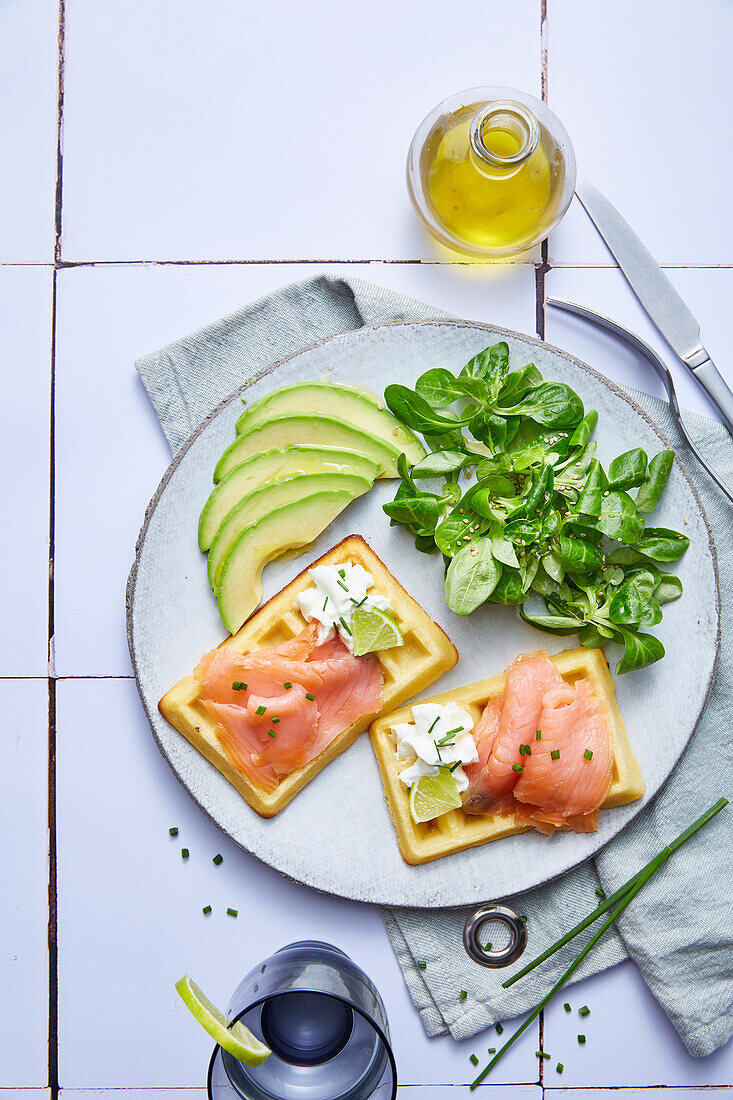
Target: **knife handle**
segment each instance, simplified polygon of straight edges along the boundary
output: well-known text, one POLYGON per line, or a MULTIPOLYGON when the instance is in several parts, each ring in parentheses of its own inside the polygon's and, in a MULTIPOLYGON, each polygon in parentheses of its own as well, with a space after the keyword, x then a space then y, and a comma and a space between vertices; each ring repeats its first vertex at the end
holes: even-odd
POLYGON ((702 364, 691 369, 695 378, 717 408, 729 431, 733 435, 733 394, 720 373, 711 359, 707 358, 702 364))

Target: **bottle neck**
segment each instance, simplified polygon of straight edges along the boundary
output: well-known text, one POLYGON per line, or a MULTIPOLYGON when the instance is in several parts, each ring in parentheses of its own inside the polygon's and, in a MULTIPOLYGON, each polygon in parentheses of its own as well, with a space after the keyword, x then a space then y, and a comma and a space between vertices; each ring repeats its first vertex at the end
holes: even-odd
POLYGON ((536 151, 540 137, 540 127, 535 115, 521 103, 510 100, 495 100, 484 105, 472 119, 469 138, 472 158, 477 169, 485 174, 505 177, 514 174, 536 151))

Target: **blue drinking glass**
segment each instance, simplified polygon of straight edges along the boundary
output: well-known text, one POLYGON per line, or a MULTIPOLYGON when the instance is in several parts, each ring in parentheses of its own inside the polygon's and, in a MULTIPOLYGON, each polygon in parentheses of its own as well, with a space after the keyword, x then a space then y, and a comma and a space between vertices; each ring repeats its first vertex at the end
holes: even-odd
POLYGON ((286 946, 254 968, 239 985, 226 1009, 229 1026, 240 1019, 273 1053, 258 1067, 246 1066, 217 1045, 211 1058, 208 1077, 209 1100, 368 1100, 395 1100, 397 1087, 396 1067, 390 1044, 386 1012, 382 1000, 370 979, 346 954, 334 946, 316 941, 301 941, 286 946))

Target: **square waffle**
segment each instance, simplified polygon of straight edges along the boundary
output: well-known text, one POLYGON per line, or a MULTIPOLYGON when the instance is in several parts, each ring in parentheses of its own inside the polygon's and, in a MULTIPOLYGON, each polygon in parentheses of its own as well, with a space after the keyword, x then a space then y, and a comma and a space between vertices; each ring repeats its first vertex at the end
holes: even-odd
MULTIPOLYGON (((297 576, 294 580, 257 610, 236 634, 225 640, 221 645, 245 653, 282 644, 300 633, 307 623, 295 605, 297 595, 312 584, 307 569, 317 565, 352 563, 361 565, 374 577, 374 588, 387 597, 404 636, 404 645, 376 653, 383 670, 383 710, 395 708, 428 686, 458 661, 458 653, 443 631, 402 587, 362 537, 353 535, 344 539, 297 576)), ((248 804, 262 817, 272 817, 282 810, 298 791, 339 754, 349 747, 374 718, 375 714, 366 714, 343 731, 315 758, 282 779, 275 789, 269 792, 254 785, 234 768, 220 746, 215 724, 198 700, 198 683, 191 674, 172 687, 160 700, 159 709, 166 719, 233 784, 248 804)))
MULTIPOLYGON (((515 824, 513 815, 468 815, 461 809, 453 810, 431 821, 416 824, 412 819, 409 806, 410 789, 399 779, 399 774, 416 760, 414 756, 397 760, 395 739, 390 727, 413 721, 410 707, 380 716, 370 727, 370 738, 380 769, 386 799, 396 831, 401 855, 408 864, 421 864, 481 844, 527 830, 529 827, 515 824)), ((581 677, 590 677, 607 716, 615 756, 611 787, 602 808, 616 807, 638 799, 643 793, 644 787, 639 767, 628 739, 627 732, 616 702, 614 684, 601 650, 579 647, 550 657, 565 681, 571 684, 581 677)), ((505 678, 503 674, 436 696, 424 701, 440 704, 454 702, 467 711, 477 723, 488 700, 504 692, 505 678)))

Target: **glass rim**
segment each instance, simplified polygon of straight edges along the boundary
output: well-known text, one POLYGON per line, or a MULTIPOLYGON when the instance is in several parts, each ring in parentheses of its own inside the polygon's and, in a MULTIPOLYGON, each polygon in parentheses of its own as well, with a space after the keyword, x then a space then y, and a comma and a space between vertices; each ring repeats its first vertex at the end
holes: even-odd
POLYGON ((540 127, 535 114, 517 100, 498 99, 486 103, 474 116, 471 123, 469 135, 471 149, 479 159, 495 167, 506 168, 519 165, 531 157, 536 150, 540 139, 540 127), (522 132, 522 141, 516 153, 504 156, 493 152, 486 144, 484 137, 486 125, 494 115, 504 115, 518 121, 518 127, 522 132))
MULTIPOLYGON (((386 1052, 392 1073, 392 1092, 390 1100, 396 1100, 398 1083, 396 1062, 389 1037, 382 1028, 368 1013, 345 998, 319 989, 309 989, 299 988, 284 991, 280 993, 268 995, 258 999, 237 1014, 228 1026, 232 1026, 239 1021, 252 1010, 277 997, 286 996, 295 993, 309 992, 332 998, 338 1001, 362 1017, 373 1029, 379 1037, 386 1052)), ((206 1083, 208 1100, 215 1100, 212 1089, 212 1080, 214 1067, 219 1052, 224 1050, 217 1042, 211 1055, 207 1072, 207 1079, 206 1083)))

